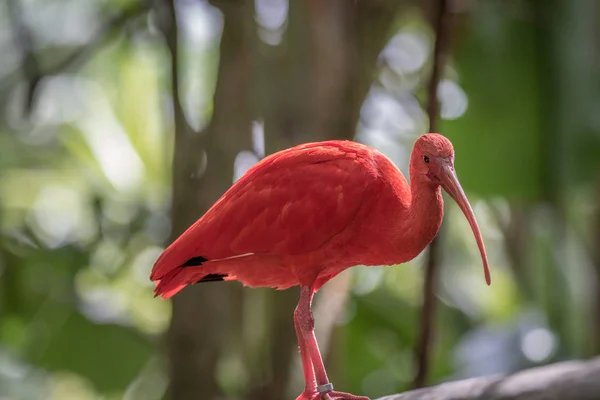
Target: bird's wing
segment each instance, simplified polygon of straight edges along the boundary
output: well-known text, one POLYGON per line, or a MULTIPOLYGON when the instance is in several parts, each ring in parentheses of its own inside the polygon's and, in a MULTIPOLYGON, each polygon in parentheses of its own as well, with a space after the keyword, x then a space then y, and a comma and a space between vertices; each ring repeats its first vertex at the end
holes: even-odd
POLYGON ((250 253, 260 254, 290 255, 307 253, 317 249, 348 226, 358 211, 365 196, 365 192, 370 183, 377 179, 378 170, 370 153, 361 147, 357 149, 352 145, 348 148, 337 144, 301 147, 269 157, 258 164, 236 183, 214 206, 167 249, 153 268, 153 279, 159 278, 167 272, 193 258, 200 257, 207 260, 234 257, 250 253))

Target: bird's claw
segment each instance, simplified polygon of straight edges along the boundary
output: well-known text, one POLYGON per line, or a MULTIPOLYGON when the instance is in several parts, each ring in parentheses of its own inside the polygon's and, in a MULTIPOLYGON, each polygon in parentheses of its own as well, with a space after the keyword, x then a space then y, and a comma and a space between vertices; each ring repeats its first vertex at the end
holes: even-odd
POLYGON ((329 391, 331 392, 326 392, 321 394, 321 396, 322 400, 370 400, 368 397, 364 396, 357 396, 349 393, 333 391, 329 391))
POLYGON ((357 396, 349 393, 334 391, 327 391, 329 392, 317 393, 318 392, 308 394, 304 393, 295 400, 371 400, 367 397, 363 396, 357 396))

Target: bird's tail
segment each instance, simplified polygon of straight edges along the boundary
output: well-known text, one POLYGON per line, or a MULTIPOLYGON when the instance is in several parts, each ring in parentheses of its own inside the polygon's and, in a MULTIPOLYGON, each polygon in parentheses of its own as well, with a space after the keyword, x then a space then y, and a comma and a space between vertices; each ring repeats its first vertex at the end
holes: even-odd
POLYGON ((200 268, 194 267, 186 267, 184 268, 177 268, 173 269, 164 275, 162 278, 155 280, 156 287, 154 291, 155 297, 160 296, 165 299, 167 299, 173 296, 189 284, 195 283, 202 280, 208 274, 200 268))

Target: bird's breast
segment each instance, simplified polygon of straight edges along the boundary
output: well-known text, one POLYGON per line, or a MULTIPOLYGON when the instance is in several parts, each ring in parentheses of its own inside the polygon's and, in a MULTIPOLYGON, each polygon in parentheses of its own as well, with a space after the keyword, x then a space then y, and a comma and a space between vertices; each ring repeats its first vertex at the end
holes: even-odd
POLYGON ((394 265, 407 262, 419 255, 438 233, 443 217, 443 201, 440 193, 432 192, 430 198, 418 198, 412 203, 407 204, 405 199, 398 196, 396 191, 383 187, 363 216, 352 243, 347 262, 371 266, 380 265, 394 265))

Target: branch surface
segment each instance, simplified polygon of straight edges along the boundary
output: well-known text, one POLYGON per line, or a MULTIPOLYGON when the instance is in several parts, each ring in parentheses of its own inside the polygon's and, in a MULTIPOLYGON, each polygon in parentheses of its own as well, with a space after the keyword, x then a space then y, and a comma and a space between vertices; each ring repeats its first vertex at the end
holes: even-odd
POLYGON ((521 371, 513 374, 473 378, 465 380, 444 383, 436 386, 383 397, 376 400, 596 400, 600 399, 600 357, 587 361, 569 361, 521 371))

